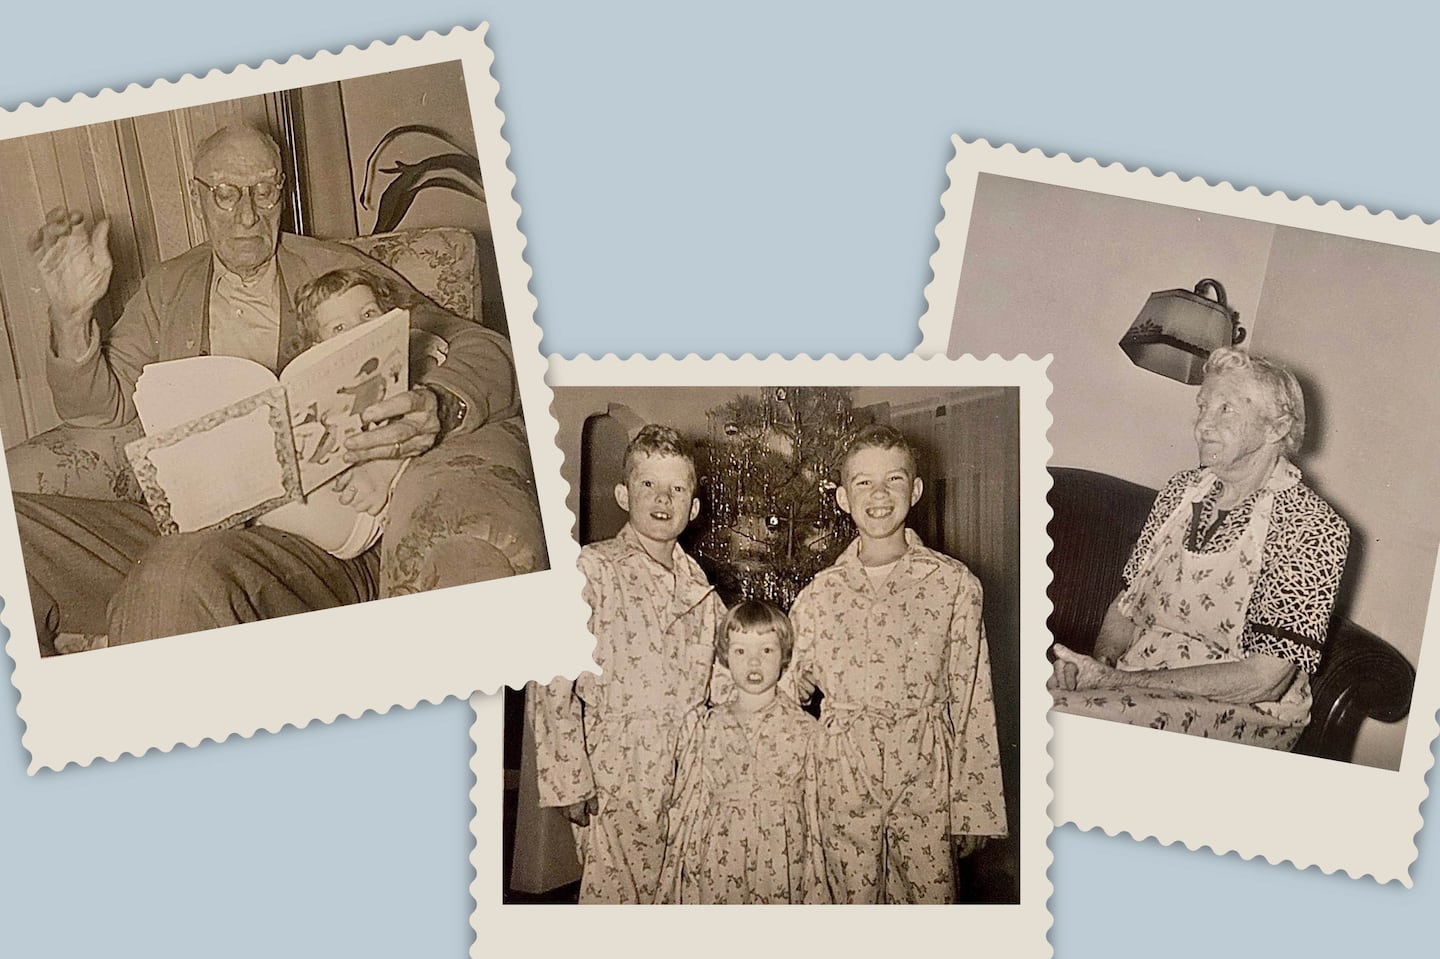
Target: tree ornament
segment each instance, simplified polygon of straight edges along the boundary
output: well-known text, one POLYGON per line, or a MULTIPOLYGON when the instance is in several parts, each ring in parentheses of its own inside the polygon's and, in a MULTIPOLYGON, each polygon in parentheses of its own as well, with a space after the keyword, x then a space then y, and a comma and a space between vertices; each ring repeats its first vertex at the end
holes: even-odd
POLYGON ((709 411, 710 435, 697 447, 697 470, 706 498, 705 508, 685 536, 686 544, 728 603, 743 598, 765 599, 787 610, 797 593, 847 545, 856 533, 848 515, 838 508, 834 495, 840 456, 849 437, 872 418, 854 411, 848 389, 828 387, 774 387, 743 394, 709 411))

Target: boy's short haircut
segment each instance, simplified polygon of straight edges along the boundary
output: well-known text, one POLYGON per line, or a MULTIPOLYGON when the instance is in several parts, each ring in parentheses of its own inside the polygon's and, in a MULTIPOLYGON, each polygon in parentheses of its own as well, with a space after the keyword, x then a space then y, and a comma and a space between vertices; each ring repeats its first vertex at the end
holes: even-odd
POLYGON ((779 608, 767 602, 759 600, 743 600, 727 610, 721 622, 715 638, 716 659, 728 669, 729 636, 732 630, 773 631, 781 648, 781 672, 787 668, 792 658, 794 642, 794 631, 789 617, 779 608))
POLYGON ((840 470, 840 482, 844 482, 846 469, 851 458, 859 451, 866 448, 891 449, 899 449, 904 453, 908 461, 912 477, 918 472, 918 460, 914 449, 902 433, 894 427, 883 424, 872 424, 862 428, 850 437, 845 445, 839 462, 840 470))
POLYGON ((628 482, 637 457, 646 456, 674 456, 684 458, 689 464, 693 480, 697 476, 694 452, 691 443, 678 431, 670 427, 658 424, 646 424, 627 445, 623 459, 623 480, 628 482))
POLYGON ((373 293, 382 312, 409 305, 401 288, 387 277, 363 268, 340 268, 328 272, 302 285, 295 293, 295 307, 302 330, 312 345, 322 340, 315 322, 315 312, 321 304, 354 288, 365 287, 373 293))

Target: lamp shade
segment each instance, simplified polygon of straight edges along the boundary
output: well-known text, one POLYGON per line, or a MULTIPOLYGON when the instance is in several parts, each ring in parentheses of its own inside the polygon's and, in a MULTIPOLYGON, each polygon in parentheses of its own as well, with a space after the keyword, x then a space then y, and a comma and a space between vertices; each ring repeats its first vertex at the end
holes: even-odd
POLYGON ((1219 347, 1237 345, 1244 340, 1245 330, 1239 325, 1239 314, 1230 308, 1223 286, 1217 280, 1206 278, 1196 284, 1194 290, 1175 289, 1153 292, 1118 344, 1136 366, 1190 385, 1199 385, 1203 377, 1203 366, 1210 353, 1219 347), (1205 295, 1207 291, 1214 293, 1214 298, 1205 295))

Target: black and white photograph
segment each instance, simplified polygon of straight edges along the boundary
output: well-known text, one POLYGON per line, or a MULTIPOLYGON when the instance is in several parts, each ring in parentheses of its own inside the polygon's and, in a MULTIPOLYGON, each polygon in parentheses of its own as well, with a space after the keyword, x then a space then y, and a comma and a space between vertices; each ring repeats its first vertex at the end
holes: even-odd
MULTIPOLYGON (((1434 305, 1440 292, 1440 236, 1422 224, 1208 184, 958 142, 923 348, 950 353, 1053 353, 1050 585, 1057 808, 1086 810, 1059 818, 1150 834, 1107 803, 1121 793, 1126 809, 1202 781, 1216 803, 1196 802, 1193 822, 1171 805, 1152 802, 1139 823, 1156 822, 1167 808, 1179 824, 1154 835, 1210 842, 1209 819, 1249 819, 1248 831, 1281 813, 1242 810, 1218 797, 1230 788, 1254 789, 1253 768, 1277 779, 1393 786, 1401 809, 1421 782, 1434 729, 1434 683, 1416 685, 1440 534, 1426 501, 1440 474, 1440 441, 1430 427, 1440 407, 1427 359, 1440 345, 1434 305), (1142 759, 1157 755, 1186 768, 1176 777, 1142 759), (1343 763, 1387 772, 1385 776, 1347 774, 1343 763)), ((1291 818, 1291 831, 1243 853, 1283 848, 1328 866, 1352 864, 1308 857, 1303 825, 1291 818)), ((1409 846, 1414 804, 1392 838, 1409 846)), ((1355 859, 1384 860, 1383 847, 1355 859)))
MULTIPOLYGON (((104 672, 139 645, 160 642, 167 651, 206 642, 210 631, 229 629, 226 652, 241 655, 260 627, 357 606, 459 591, 449 609, 487 608, 489 629, 530 604, 513 585, 551 579, 562 645, 583 620, 577 580, 567 569, 552 578, 552 539, 569 546, 555 458, 547 454, 552 425, 505 167, 483 39, 458 31, 403 50, 369 50, 326 78, 0 140, 0 187, 7 225, 0 246, 0 316, 8 336, 0 375, 0 420, 24 582, 13 576, 7 599, 28 593, 33 633, 20 601, 5 609, 13 647, 30 643, 38 676, 56 659, 83 658, 104 672)), ((470 666, 451 694, 580 667, 586 660, 538 657, 533 672, 486 671, 485 630, 452 622, 439 606, 411 606, 388 617, 327 621, 326 638, 357 641, 352 669, 366 670, 366 635, 372 652, 411 633, 437 631, 470 666)), ((271 69, 273 80, 313 77, 310 63, 271 69)))
POLYGON ((707 360, 704 382, 689 380, 701 363, 667 365, 669 387, 640 360, 615 365, 621 385, 580 384, 552 375, 559 438, 571 487, 600 673, 507 692, 503 725, 504 788, 501 826, 503 904, 950 904, 1000 906, 1032 901, 1029 810, 1043 787, 1021 749, 1040 710, 1022 716, 1022 671, 1037 680, 1030 703, 1043 709, 1040 644, 1030 667, 1022 668, 1021 633, 1043 629, 1043 615, 1022 596, 1022 488, 1035 497, 1036 454, 1033 386, 997 377, 976 383, 942 367, 834 363, 825 379, 806 366, 707 360), (1022 479, 1022 405, 1026 411, 1028 479, 1022 479))

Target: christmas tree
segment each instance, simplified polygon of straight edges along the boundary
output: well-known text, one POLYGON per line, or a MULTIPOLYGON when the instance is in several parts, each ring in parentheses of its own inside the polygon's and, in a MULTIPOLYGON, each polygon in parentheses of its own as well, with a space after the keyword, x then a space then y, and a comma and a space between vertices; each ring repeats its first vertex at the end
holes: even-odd
POLYGON ((849 389, 825 387, 774 387, 738 397, 708 412, 710 436, 697 445, 697 464, 703 507, 689 534, 689 547, 728 604, 741 599, 764 599, 788 610, 796 595, 820 570, 831 564, 856 533, 850 519, 837 505, 834 494, 839 475, 839 458, 849 437, 871 419, 853 409, 849 389))

